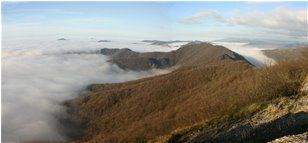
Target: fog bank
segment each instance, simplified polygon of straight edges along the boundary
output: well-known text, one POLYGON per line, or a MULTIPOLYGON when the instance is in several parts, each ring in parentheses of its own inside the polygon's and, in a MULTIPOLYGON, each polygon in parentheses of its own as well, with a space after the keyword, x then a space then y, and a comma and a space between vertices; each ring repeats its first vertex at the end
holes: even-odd
POLYGON ((257 67, 272 65, 276 63, 275 60, 272 59, 268 57, 263 54, 262 50, 265 50, 261 48, 252 47, 250 46, 246 46, 246 43, 230 42, 214 42, 214 44, 219 45, 225 46, 227 48, 245 57, 249 62, 257 67))
MULTIPOLYGON (((64 107, 60 105, 66 100, 79 96, 89 84, 96 83, 110 83, 126 81, 169 72, 168 70, 160 70, 140 72, 125 71, 107 62, 108 58, 95 52, 98 50, 107 46, 100 43, 89 41, 59 41, 52 39, 50 40, 31 40, 24 43, 20 41, 4 41, 2 52, 2 141, 7 142, 34 141, 44 140, 45 141, 64 141, 68 138, 60 132, 61 127, 56 117, 60 115, 65 116, 64 107)), ((113 45, 114 47, 121 48, 121 45, 113 45)), ((154 49, 148 47, 149 51, 154 49)), ((147 48, 145 45, 143 48, 147 48)), ((138 47, 133 48, 138 49, 138 47)))

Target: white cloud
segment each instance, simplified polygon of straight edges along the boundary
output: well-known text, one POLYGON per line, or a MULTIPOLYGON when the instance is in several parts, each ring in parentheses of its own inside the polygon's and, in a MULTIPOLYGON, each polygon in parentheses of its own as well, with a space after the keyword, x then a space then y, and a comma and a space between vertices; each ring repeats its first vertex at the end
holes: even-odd
POLYGON ((278 30, 281 31, 294 31, 301 33, 305 33, 307 29, 307 11, 293 11, 282 7, 278 7, 271 12, 270 13, 262 12, 257 12, 249 13, 244 15, 236 14, 232 16, 228 22, 232 24, 238 25, 242 25, 254 27, 258 27, 268 29, 270 29, 274 31, 278 30))
POLYGON ((285 35, 288 37, 299 38, 306 39, 307 35, 308 27, 308 10, 290 10, 286 8, 282 7, 276 7, 273 11, 267 12, 252 12, 245 14, 236 13, 231 15, 229 18, 224 18, 222 14, 217 11, 213 10, 208 10, 199 12, 194 14, 190 16, 185 17, 180 20, 180 23, 185 24, 192 24, 201 23, 205 19, 207 19, 211 17, 218 22, 220 22, 228 26, 243 26, 247 28, 253 29, 256 31, 260 30, 265 31, 269 33, 274 33, 278 35, 285 35))
POLYGON ((184 17, 179 21, 180 23, 185 24, 196 24, 201 23, 202 20, 209 18, 213 18, 215 21, 224 22, 224 19, 222 15, 218 12, 214 10, 213 10, 209 9, 211 10, 206 10, 198 12, 190 16, 184 17))
POLYGON ((237 42, 239 43, 231 42, 214 42, 214 44, 221 45, 222 45, 231 50, 235 52, 240 54, 246 58, 249 62, 257 67, 267 66, 271 65, 276 64, 275 60, 272 59, 264 55, 264 54, 262 51, 262 49, 249 46, 245 46, 246 44, 247 43, 243 43, 237 42))

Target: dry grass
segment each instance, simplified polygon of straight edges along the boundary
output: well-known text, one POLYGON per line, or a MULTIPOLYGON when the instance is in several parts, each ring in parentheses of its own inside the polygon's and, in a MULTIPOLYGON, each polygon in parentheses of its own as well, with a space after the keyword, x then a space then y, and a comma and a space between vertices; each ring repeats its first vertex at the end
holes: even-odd
POLYGON ((307 55, 308 49, 307 51, 308 47, 303 47, 299 48, 281 48, 270 50, 263 50, 263 53, 267 56, 273 59, 277 62, 281 62, 286 61, 291 59, 295 59, 305 57, 303 56, 307 55))
POLYGON ((308 64, 307 58, 302 58, 302 59, 286 61, 287 62, 280 63, 272 67, 264 68, 259 70, 257 74, 257 76, 259 79, 257 85, 258 85, 257 94, 261 96, 263 98, 273 98, 281 96, 289 96, 297 94, 299 91, 299 87, 307 76, 307 72, 308 64))
MULTIPOLYGON (((301 83, 307 75, 308 71, 308 60, 306 58, 284 62, 274 66, 260 69, 255 69, 243 62, 223 62, 213 65, 190 66, 181 68, 173 72, 168 74, 124 83, 96 85, 92 86, 92 92, 86 96, 81 97, 73 101, 80 107, 74 113, 88 122, 88 129, 82 141, 89 142, 143 142, 167 134, 176 129, 193 125, 200 122, 232 113, 256 103, 271 100, 281 96, 291 96, 297 94, 301 83)), ((256 106, 256 110, 245 111, 228 116, 228 120, 234 118, 241 118, 252 114, 260 107, 256 106)))
POLYGON ((186 139, 190 138, 196 134, 197 134, 205 129, 212 128, 216 128, 219 126, 223 125, 226 127, 230 126, 232 123, 237 122, 242 119, 250 117, 262 109, 263 109, 267 106, 265 104, 261 104, 257 103, 259 104, 253 104, 249 106, 246 108, 244 108, 239 111, 233 112, 229 114, 217 117, 212 118, 208 120, 204 121, 182 128, 177 129, 173 131, 169 134, 165 135, 149 141, 147 142, 160 143, 172 143, 185 142, 186 139))
MULTIPOLYGON (((280 98, 276 100, 278 97, 287 96, 299 95, 299 90, 303 81, 308 78, 308 58, 303 58, 301 59, 284 62, 272 67, 263 68, 256 71, 256 81, 254 87, 255 91, 253 95, 259 97, 259 100, 257 100, 252 104, 246 108, 243 108, 239 111, 234 111, 226 115, 219 116, 216 118, 212 118, 209 120, 200 122, 196 124, 175 130, 169 134, 162 136, 150 141, 153 142, 157 142, 161 143, 168 142, 172 143, 181 142, 182 139, 186 139, 192 136, 196 133, 209 127, 214 128, 212 127, 221 124, 225 124, 232 123, 232 121, 236 121, 244 119, 250 117, 262 109, 269 108, 271 107, 266 107, 269 102, 283 102, 285 98, 280 98)), ((277 109, 270 112, 281 112, 277 109)), ((285 110, 290 111, 290 108, 285 110)), ((296 106, 295 104, 290 107, 296 106)))

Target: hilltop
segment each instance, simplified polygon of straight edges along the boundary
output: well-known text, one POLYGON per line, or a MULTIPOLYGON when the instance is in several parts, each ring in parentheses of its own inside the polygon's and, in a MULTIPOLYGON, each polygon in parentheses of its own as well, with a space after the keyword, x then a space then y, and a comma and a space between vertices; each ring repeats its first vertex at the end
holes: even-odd
MULTIPOLYGON (((150 43, 152 45, 159 45, 168 46, 169 44, 178 43, 185 43, 194 42, 192 41, 185 41, 177 40, 171 41, 167 41, 153 40, 144 40, 141 42, 150 43)), ((201 42, 199 41, 193 41, 196 42, 201 42)))
POLYGON ((105 55, 110 56, 109 62, 113 63, 119 66, 120 68, 128 70, 147 70, 155 68, 156 69, 161 69, 176 66, 182 67, 183 66, 193 66, 212 63, 218 63, 222 61, 236 61, 240 60, 249 63, 244 57, 222 46, 213 45, 208 43, 190 43, 182 46, 177 50, 169 52, 153 52, 141 53, 135 52, 129 49, 108 49, 106 48, 101 50, 101 54, 105 55))

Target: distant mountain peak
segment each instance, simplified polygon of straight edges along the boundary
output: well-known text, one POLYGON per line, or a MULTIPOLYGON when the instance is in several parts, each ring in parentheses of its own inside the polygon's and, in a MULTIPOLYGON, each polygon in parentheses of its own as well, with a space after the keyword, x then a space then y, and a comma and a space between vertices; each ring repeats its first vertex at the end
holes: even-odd
POLYGON ((96 41, 99 42, 113 42, 109 40, 98 40, 100 41, 96 41))
POLYGON ((67 40, 69 39, 63 38, 58 38, 60 39, 56 39, 62 41, 67 40))

